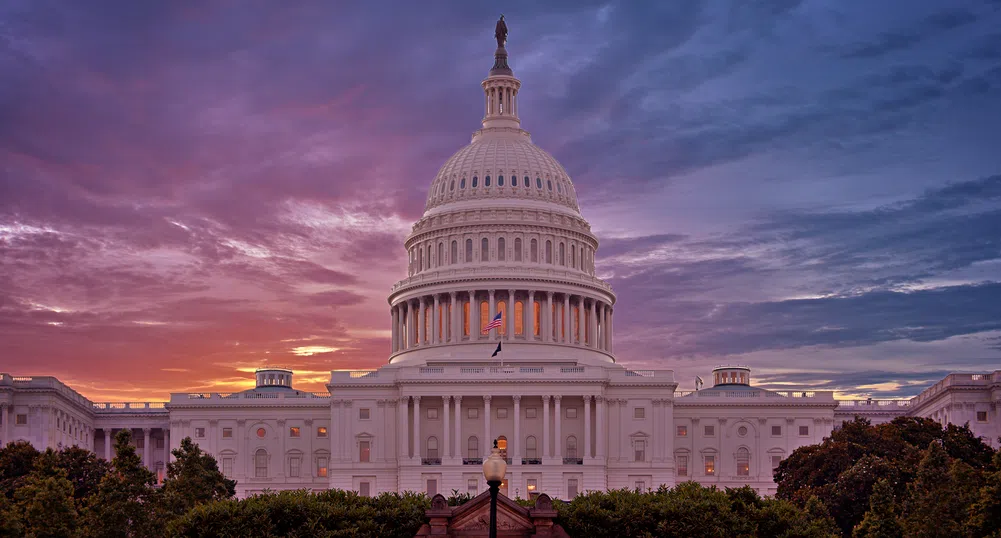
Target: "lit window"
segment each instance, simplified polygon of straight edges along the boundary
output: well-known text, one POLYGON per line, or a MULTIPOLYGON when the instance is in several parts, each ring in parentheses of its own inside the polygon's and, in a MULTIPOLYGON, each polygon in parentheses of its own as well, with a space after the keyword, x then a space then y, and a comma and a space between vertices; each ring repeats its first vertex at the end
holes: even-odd
POLYGON ((809 434, 809 427, 807 426, 799 426, 799 435, 802 436, 808 436, 809 434))
POLYGON ((676 464, 677 472, 678 476, 688 476, 688 456, 678 456, 676 459, 676 464))
POLYGON ((327 433, 327 427, 322 427, 322 426, 317 428, 317 437, 322 438, 326 438, 328 434, 327 433))
POLYGON ((715 474, 715 456, 705 456, 705 476, 711 476, 715 474))
POLYGON ((301 433, 300 427, 299 427, 294 426, 289 428, 289 436, 295 438, 296 438, 300 437, 301 433))
POLYGON ((467 493, 471 495, 476 495, 478 491, 478 484, 477 479, 467 479, 467 493))
POLYGON ((539 495, 538 488, 538 479, 527 479, 527 483, 526 488, 531 498, 534 498, 539 495))
POLYGON ((578 494, 578 479, 567 479, 567 494, 568 498, 575 498, 578 494))
POLYGON ((370 454, 371 450, 369 441, 360 441, 359 446, 359 462, 370 462, 370 454))
POLYGON ((749 451, 745 448, 742 447, 737 450, 736 458, 737 476, 749 476, 749 451))
POLYGON ((714 426, 712 425, 707 425, 705 426, 704 427, 704 435, 708 437, 714 436, 714 426))
POLYGON ((501 408, 497 408, 497 418, 499 419, 503 419, 508 417, 508 410, 507 408, 499 407, 501 408))
POLYGON ((222 437, 225 438, 232 438, 233 436, 233 432, 232 428, 226 427, 225 426, 222 430, 222 437))
POLYGON ((781 456, 776 455, 772 455, 774 456, 771 456, 771 465, 773 470, 777 468, 780 464, 782 459, 781 456))
POLYGON ((256 430, 256 434, 259 438, 263 438, 265 437, 267 432, 265 428, 261 427, 256 430))
POLYGON ((687 431, 687 426, 682 425, 678 425, 680 426, 677 426, 677 436, 680 437, 687 437, 688 429, 687 431))
POLYGON ((637 419, 644 419, 645 417, 645 408, 639 407, 635 408, 634 409, 634 418, 637 419))
POLYGON ((781 436, 782 434, 782 430, 781 426, 775 425, 774 424, 771 428, 771 432, 772 436, 781 436))
POLYGON ((266 478, 268 474, 268 455, 265 449, 258 449, 255 453, 255 478, 266 478))
POLYGON ((537 408, 531 407, 530 408, 526 408, 526 418, 528 419, 532 419, 537 418, 537 408))
POLYGON ((371 495, 371 491, 370 482, 366 481, 359 482, 359 496, 365 497, 369 497, 371 495))
POLYGON ((368 408, 360 408, 359 411, 359 419, 362 420, 369 420, 370 418, 370 409, 368 408))
POLYGON ((301 456, 292 456, 289 460, 289 477, 300 477, 301 460, 301 456))
POLYGON ((203 427, 196 427, 195 430, 195 436, 198 438, 204 438, 205 436, 205 428, 203 427))
POLYGON ((427 411, 427 419, 432 420, 438 420, 439 416, 439 409, 437 408, 428 408, 427 411))
POLYGON ((639 462, 645 461, 645 441, 641 440, 636 440, 634 443, 634 461, 639 462))
POLYGON ((327 469, 327 461, 328 461, 326 457, 317 457, 317 477, 327 477, 328 470, 327 469))
POLYGON ((467 411, 467 418, 472 419, 477 419, 478 417, 478 408, 468 408, 467 411))
POLYGON ((987 411, 977 411, 976 414, 976 418, 977 422, 987 422, 988 420, 987 414, 988 415, 987 411))
POLYGON ((577 417, 577 408, 569 407, 566 410, 566 418, 569 419, 576 419, 577 417))

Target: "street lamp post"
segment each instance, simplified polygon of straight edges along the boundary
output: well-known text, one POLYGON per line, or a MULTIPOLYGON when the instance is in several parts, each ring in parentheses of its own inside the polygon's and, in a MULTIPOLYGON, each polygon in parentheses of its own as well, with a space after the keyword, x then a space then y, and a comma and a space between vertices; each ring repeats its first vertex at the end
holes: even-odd
POLYGON ((497 497, 500 486, 506 474, 506 463, 505 459, 500 457, 497 440, 495 438, 491 454, 483 461, 483 473, 489 487, 490 495, 491 499, 490 504, 490 515, 489 538, 497 538, 497 520, 496 516, 497 502, 497 497))

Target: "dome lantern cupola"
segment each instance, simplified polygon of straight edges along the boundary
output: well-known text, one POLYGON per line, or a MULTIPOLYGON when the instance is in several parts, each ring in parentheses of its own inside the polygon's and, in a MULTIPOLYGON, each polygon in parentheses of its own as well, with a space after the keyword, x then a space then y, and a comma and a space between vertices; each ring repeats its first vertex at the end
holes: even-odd
POLYGON ((266 367, 255 370, 256 388, 258 389, 267 387, 292 388, 292 380, 293 370, 279 367, 266 367))
POLYGON ((507 27, 502 14, 496 25, 495 35, 498 45, 495 53, 494 64, 489 73, 489 77, 481 83, 485 94, 485 113, 482 123, 484 129, 489 129, 497 127, 519 129, 520 121, 518 114, 517 98, 521 83, 514 75, 507 62, 508 54, 505 47, 507 35, 507 27))
POLYGON ((718 366, 713 369, 713 378, 714 386, 727 385, 741 385, 750 386, 750 368, 745 366, 738 365, 734 366, 727 365, 725 366, 718 366))

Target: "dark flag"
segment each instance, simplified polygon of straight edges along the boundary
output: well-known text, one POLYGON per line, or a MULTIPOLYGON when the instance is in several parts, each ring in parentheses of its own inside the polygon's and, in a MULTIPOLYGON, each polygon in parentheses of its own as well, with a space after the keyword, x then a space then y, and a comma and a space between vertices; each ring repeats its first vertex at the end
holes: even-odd
POLYGON ((494 357, 498 355, 502 350, 502 346, 501 342, 498 342, 498 345, 496 349, 491 356, 492 357, 494 357))

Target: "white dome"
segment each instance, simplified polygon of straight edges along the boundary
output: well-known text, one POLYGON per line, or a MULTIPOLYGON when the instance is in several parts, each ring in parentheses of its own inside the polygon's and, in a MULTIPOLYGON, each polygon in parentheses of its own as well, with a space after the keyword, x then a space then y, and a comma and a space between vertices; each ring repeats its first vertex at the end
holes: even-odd
POLYGON ((564 167, 551 155, 534 144, 524 131, 512 129, 493 129, 492 132, 480 131, 469 145, 462 148, 446 161, 437 174, 430 188, 425 211, 455 202, 489 198, 494 206, 499 199, 511 199, 545 201, 568 208, 579 214, 579 207, 574 187, 564 167))

